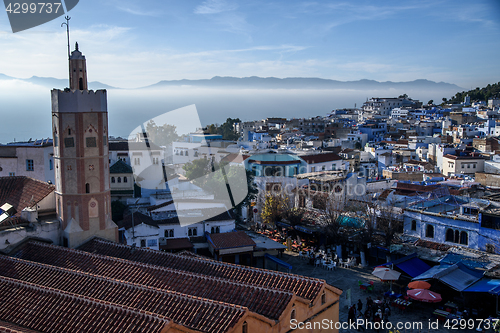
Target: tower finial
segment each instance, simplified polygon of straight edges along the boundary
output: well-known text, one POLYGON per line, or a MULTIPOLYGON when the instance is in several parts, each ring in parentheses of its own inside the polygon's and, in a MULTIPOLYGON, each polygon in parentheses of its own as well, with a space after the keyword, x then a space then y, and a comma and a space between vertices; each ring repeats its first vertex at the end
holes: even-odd
POLYGON ((78 51, 79 51, 78 44, 78 42, 76 42, 75 45, 75 50, 78 51))

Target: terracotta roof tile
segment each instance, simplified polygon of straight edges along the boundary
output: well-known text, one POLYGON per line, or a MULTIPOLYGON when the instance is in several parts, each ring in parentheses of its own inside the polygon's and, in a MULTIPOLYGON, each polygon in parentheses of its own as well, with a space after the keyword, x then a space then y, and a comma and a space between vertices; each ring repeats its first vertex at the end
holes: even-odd
POLYGON ((87 273, 31 262, 16 258, 0 256, 0 275, 18 280, 56 289, 107 302, 119 304, 171 318, 175 322, 192 329, 204 332, 226 332, 237 323, 247 310, 242 307, 229 304, 202 299, 170 291, 166 291, 102 277, 87 273), (198 316, 192 316, 195 312, 198 316))
POLYGON ((49 288, 0 276, 0 320, 9 322, 32 330, 50 333, 91 332, 113 333, 118 332, 161 332, 166 326, 171 325, 171 321, 166 317, 127 307, 49 288))
POLYGON ((5 203, 9 203, 15 208, 17 212, 15 216, 20 216, 21 212, 24 208, 33 206, 55 190, 55 186, 35 179, 23 176, 17 176, 13 177, 0 177, 0 206, 5 203))
POLYGON ((152 250, 140 248, 131 251, 131 247, 121 244, 115 243, 98 238, 94 238, 78 248, 84 251, 145 263, 206 275, 259 286, 279 289, 294 293, 298 296, 311 301, 315 299, 322 288, 326 281, 313 278, 292 274, 261 269, 220 262, 215 260, 180 256, 174 254, 152 250))
POLYGON ((15 325, 11 323, 5 322, 0 321, 0 333, 38 333, 38 332, 28 329, 15 325))
MULTIPOLYGON (((281 290, 273 289, 271 284, 268 289, 266 286, 237 282, 213 276, 208 276, 190 271, 186 271, 135 262, 77 250, 36 242, 27 242, 19 248, 13 256, 18 258, 94 274, 109 278, 140 284, 150 287, 179 292, 185 294, 238 305, 246 307, 250 310, 269 318, 278 319, 293 297, 293 293, 281 290), (268 304, 264 302, 273 298, 274 304, 268 304)), ((194 269, 200 259, 181 256, 172 256, 178 260, 190 259, 190 264, 194 269)), ((136 253, 141 249, 136 249, 132 252, 136 253)), ((161 254, 166 252, 154 251, 161 254)), ((323 284, 319 283, 320 289, 323 284)), ((131 248, 127 247, 129 253, 131 248)))
POLYGON ((256 243, 243 231, 235 231, 237 232, 220 233, 208 234, 207 232, 207 237, 209 241, 213 246, 216 250, 223 249, 241 247, 256 246, 256 243))

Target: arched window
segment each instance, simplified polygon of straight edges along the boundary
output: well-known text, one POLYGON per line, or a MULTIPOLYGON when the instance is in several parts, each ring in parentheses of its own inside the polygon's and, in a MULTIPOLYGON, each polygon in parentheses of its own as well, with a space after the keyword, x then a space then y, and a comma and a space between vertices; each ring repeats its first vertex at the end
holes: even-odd
POLYGON ((79 90, 83 90, 83 78, 79 78, 79 90))
POLYGON ((459 243, 460 234, 458 230, 456 230, 454 236, 454 241, 455 243, 459 243))
POLYGON ((321 297, 321 303, 323 306, 326 302, 326 294, 324 291, 321 297))
POLYGON ((464 231, 463 231, 461 232, 460 233, 460 244, 464 245, 468 245, 468 233, 464 231))
POLYGON ((296 310, 294 309, 292 309, 291 314, 291 320, 297 319, 296 318, 296 310))
POLYGON ((120 183, 121 183, 121 177, 117 177, 117 182, 120 183))
POLYGON ((428 224, 426 228, 426 237, 429 238, 434 238, 434 227, 432 225, 428 224))
POLYGON ((220 228, 218 225, 216 228, 216 233, 220 233, 220 228))
POLYGON ((446 234, 446 241, 449 242, 453 242, 454 240, 454 233, 452 229, 447 229, 446 234))
POLYGON ((170 230, 169 231, 169 237, 174 237, 174 230, 172 229, 170 230))
POLYGON ((211 227, 211 234, 214 234, 215 232, 215 231, 214 227, 211 227))
POLYGON ((128 178, 127 177, 123 177, 123 182, 126 183, 128 182, 128 178))
POLYGON ((248 325, 246 321, 245 321, 242 326, 242 333, 248 333, 248 325))
POLYGON ((191 237, 192 235, 192 230, 190 227, 188 230, 188 236, 191 237))
POLYGON ((412 231, 416 231, 416 228, 417 224, 416 220, 412 220, 411 223, 411 229, 412 231))
POLYGON ((111 183, 115 183, 115 177, 111 177, 111 183))
POLYGON ((86 193, 90 193, 90 184, 88 183, 85 184, 86 192, 86 193))

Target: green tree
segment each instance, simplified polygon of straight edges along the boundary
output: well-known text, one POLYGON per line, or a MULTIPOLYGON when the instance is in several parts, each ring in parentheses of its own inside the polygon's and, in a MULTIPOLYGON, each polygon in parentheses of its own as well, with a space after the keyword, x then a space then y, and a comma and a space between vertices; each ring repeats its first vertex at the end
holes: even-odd
POLYGON ((175 125, 165 124, 161 126, 156 125, 156 123, 151 119, 146 125, 146 129, 149 140, 154 143, 161 146, 166 146, 171 144, 171 143, 179 140, 179 136, 177 133, 175 125))
POLYGON ((432 100, 429 100, 427 104, 429 105, 433 105, 434 103, 435 102, 431 99, 432 100))
POLYGON ((211 160, 201 158, 203 159, 198 159, 194 160, 183 165, 183 168, 185 172, 185 176, 194 183, 198 186, 203 186, 206 179, 202 178, 217 168, 218 170, 218 165, 211 163, 211 160))

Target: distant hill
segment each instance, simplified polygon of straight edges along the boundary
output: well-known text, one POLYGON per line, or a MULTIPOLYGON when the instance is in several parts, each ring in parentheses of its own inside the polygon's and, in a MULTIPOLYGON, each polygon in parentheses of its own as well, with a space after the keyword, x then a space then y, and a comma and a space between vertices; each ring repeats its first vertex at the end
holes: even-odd
POLYGON ((492 84, 489 84, 485 87, 481 88, 477 87, 476 89, 467 91, 458 92, 447 102, 449 103, 456 104, 460 103, 464 101, 465 96, 469 95, 471 101, 486 101, 491 98, 496 98, 500 97, 500 82, 492 84))
POLYGON ((181 80, 165 80, 141 89, 175 86, 215 87, 236 88, 260 88, 283 89, 302 89, 306 88, 323 89, 342 89, 371 90, 393 88, 422 89, 422 88, 431 89, 450 89, 459 90, 463 88, 453 84, 442 82, 437 82, 422 79, 406 82, 390 82, 392 81, 381 82, 373 80, 341 81, 317 78, 283 78, 283 79, 272 77, 263 78, 254 76, 241 78, 233 77, 223 77, 217 76, 210 79, 190 80, 185 79, 181 80))
MULTIPOLYGON (((459 91, 464 89, 456 85, 443 82, 437 82, 421 79, 405 82, 390 82, 392 81, 381 82, 373 80, 342 81, 318 78, 287 78, 265 77, 267 78, 253 76, 240 78, 236 77, 224 77, 216 76, 210 79, 206 79, 190 80, 186 79, 180 80, 164 80, 148 86, 137 89, 146 89, 179 86, 207 87, 220 88, 242 88, 265 89, 341 89, 364 90, 403 89, 427 89, 431 90, 438 89, 445 89, 453 91, 459 91)), ((54 88, 63 89, 68 86, 68 80, 49 77, 40 77, 34 76, 27 79, 20 79, 8 76, 0 73, 0 80, 19 80, 50 88, 54 88)), ((95 81, 89 83, 89 89, 121 89, 99 82, 95 81)))
MULTIPOLYGON (((68 79, 58 79, 50 77, 41 77, 33 76, 27 79, 21 79, 8 76, 0 73, 0 80, 18 80, 30 83, 49 88, 63 89, 68 87, 68 79)), ((88 84, 90 89, 94 90, 101 89, 119 89, 114 87, 107 85, 97 81, 93 81, 88 84)))

